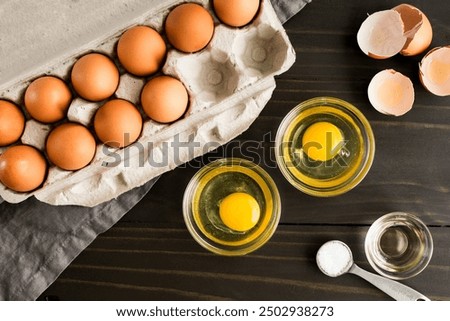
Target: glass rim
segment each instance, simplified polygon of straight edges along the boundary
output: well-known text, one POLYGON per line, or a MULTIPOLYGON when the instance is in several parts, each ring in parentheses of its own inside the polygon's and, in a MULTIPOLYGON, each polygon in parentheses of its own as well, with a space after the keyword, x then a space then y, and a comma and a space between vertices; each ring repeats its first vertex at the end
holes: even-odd
MULTIPOLYGON (((391 212, 380 217, 371 224, 365 238, 364 247, 366 257, 369 263, 375 271, 384 276, 392 279, 399 280, 407 279, 415 276, 422 272, 428 265, 432 257, 434 246, 431 232, 426 224, 416 215, 404 212, 391 212), (425 252, 418 264, 411 268, 400 272, 393 272, 383 269, 377 262, 374 251, 377 236, 382 228, 384 223, 395 223, 394 219, 399 219, 399 218, 415 225, 423 231, 425 236, 425 252)), ((390 227, 390 224, 385 227, 390 227)))
POLYGON ((361 111, 355 106, 348 102, 338 98, 325 96, 308 99, 295 106, 283 119, 278 128, 275 141, 275 155, 278 166, 283 175, 292 186, 309 195, 321 197, 328 197, 341 195, 349 191, 358 185, 365 177, 368 173, 373 163, 375 152, 375 138, 370 123, 361 111), (311 186, 303 182, 299 179, 295 177, 287 167, 285 163, 284 158, 280 149, 283 143, 283 138, 287 129, 294 117, 298 116, 301 112, 310 108, 320 107, 318 106, 325 106, 337 108, 338 105, 349 114, 354 116, 355 120, 361 124, 358 127, 363 135, 363 139, 367 146, 363 158, 359 164, 359 168, 356 173, 343 183, 338 185, 327 188, 323 188, 311 186))
POLYGON ((264 245, 272 236, 276 230, 281 216, 281 198, 277 186, 269 174, 262 168, 258 165, 248 160, 241 158, 231 157, 229 158, 223 158, 215 160, 203 167, 194 174, 186 187, 183 197, 183 217, 188 230, 192 237, 204 248, 216 254, 227 256, 235 256, 244 255, 254 251, 264 245), (193 217, 192 204, 192 198, 200 180, 204 175, 217 168, 228 165, 234 165, 243 166, 252 170, 263 179, 269 188, 272 197, 273 207, 272 216, 265 230, 254 240, 238 246, 225 245, 215 242, 204 235, 201 230, 197 226, 193 217))

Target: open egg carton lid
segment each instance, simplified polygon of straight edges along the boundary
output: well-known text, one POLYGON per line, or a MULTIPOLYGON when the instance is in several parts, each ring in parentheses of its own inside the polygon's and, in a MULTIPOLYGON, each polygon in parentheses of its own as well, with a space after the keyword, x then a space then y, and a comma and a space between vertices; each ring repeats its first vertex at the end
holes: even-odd
MULTIPOLYGON (((151 179, 222 145, 233 139, 247 129, 257 117, 270 98, 275 87, 274 77, 289 69, 295 60, 295 52, 269 0, 262 0, 258 15, 250 24, 242 28, 232 28, 220 23, 215 17, 215 34, 208 46, 198 53, 184 54, 170 47, 162 72, 180 79, 188 90, 190 98, 189 108, 184 117, 173 124, 160 124, 145 117, 142 133, 137 142, 123 149, 113 149, 102 144, 98 145, 95 158, 87 167, 74 172, 61 170, 55 166, 50 166, 46 181, 40 188, 30 193, 17 193, 0 184, 0 197, 11 203, 18 203, 34 195, 39 200, 54 205, 78 205, 91 207, 112 199, 133 188, 144 184, 151 179)), ((93 51, 106 54, 116 60, 115 48, 120 35, 129 28, 136 25, 147 25, 162 33, 165 18, 172 8, 186 1, 168 0, 113 30, 102 38, 88 43, 72 52, 51 61, 16 80, 0 85, 0 96, 22 105, 24 92, 31 81, 45 73, 67 79, 73 64, 82 55, 93 51)), ((146 80, 122 72, 119 85, 113 97, 125 99, 139 106, 139 97, 146 80)), ((68 120, 89 126, 96 111, 104 102, 89 102, 75 96, 68 111, 68 120)), ((43 151, 46 138, 53 126, 28 119, 21 139, 22 143, 31 145, 43 151)), ((191 1, 202 4, 214 16, 209 0, 191 1)))

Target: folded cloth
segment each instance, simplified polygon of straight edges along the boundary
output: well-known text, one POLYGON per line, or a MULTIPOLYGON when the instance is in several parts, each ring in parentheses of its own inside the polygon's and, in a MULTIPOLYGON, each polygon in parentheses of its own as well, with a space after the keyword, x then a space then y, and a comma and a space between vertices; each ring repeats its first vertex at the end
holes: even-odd
POLYGON ((146 195, 157 179, 153 179, 143 186, 123 194, 118 198, 91 208, 72 206, 52 206, 31 198, 17 205, 11 205, 4 202, 0 205, 0 299, 7 300, 34 300, 44 291, 71 262, 78 255, 95 239, 97 235, 107 230, 146 195))
MULTIPOLYGON (((33 198, 28 199, 20 204, 9 204, 0 199, 0 300, 35 300, 60 274, 97 236, 110 228, 126 213, 145 196, 157 180, 156 178, 143 185, 128 192, 115 199, 92 208, 73 206, 53 206, 40 202, 33 198)), ((285 0, 271 0, 275 10, 283 23, 303 8, 310 0, 289 1, 285 0)))
POLYGON ((301 10, 304 6, 312 1, 313 0, 299 0, 295 1, 281 0, 271 0, 272 5, 277 14, 278 17, 281 22, 284 23, 301 10))

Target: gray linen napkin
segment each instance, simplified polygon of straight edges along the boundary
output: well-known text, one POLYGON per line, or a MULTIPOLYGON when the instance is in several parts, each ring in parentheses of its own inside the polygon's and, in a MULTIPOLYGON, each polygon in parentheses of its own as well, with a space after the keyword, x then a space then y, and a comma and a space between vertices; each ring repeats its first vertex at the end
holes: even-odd
MULTIPOLYGON (((35 300, 60 274, 97 236, 110 228, 126 213, 145 196, 157 180, 156 178, 143 185, 128 192, 115 199, 92 208, 73 206, 53 206, 43 203, 31 198, 19 204, 9 204, 0 199, 0 300, 35 300)), ((310 0, 289 1, 285 0, 271 0, 281 22, 285 22, 303 8, 310 0)))

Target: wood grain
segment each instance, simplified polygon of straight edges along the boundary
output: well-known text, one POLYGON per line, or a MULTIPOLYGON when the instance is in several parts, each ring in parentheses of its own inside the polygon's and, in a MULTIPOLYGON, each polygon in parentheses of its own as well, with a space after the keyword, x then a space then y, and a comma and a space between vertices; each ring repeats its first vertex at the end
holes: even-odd
MULTIPOLYGON (((431 228, 435 246, 433 258, 428 268, 418 276, 403 282, 435 300, 450 300, 450 143, 450 97, 438 97, 427 93, 418 80, 417 65, 421 57, 395 57, 385 60, 372 60, 361 52, 356 43, 356 33, 366 14, 393 7, 398 2, 385 0, 369 2, 336 0, 315 0, 285 25, 297 54, 297 61, 290 70, 277 78, 277 87, 271 100, 250 129, 219 150, 163 175, 148 195, 113 228, 91 244, 40 298, 53 295, 65 300, 339 300, 390 300, 385 294, 353 275, 331 278, 322 275, 315 265, 315 253, 322 243, 331 239, 340 239, 350 244, 357 264, 371 271, 364 254, 363 243, 368 226, 381 215, 394 211, 406 211, 420 216, 431 228), (376 138, 376 157, 369 174, 357 188, 342 196, 324 199, 307 196, 289 185, 276 166, 273 155, 273 141, 282 118, 298 103, 315 96, 334 96, 348 101, 358 107, 370 121, 376 138), (238 156, 252 159, 261 164, 275 180, 282 198, 282 216, 280 226, 271 241, 259 250, 247 256, 231 258, 214 255, 201 248, 189 235, 182 220, 181 202, 186 185, 202 163, 224 156, 238 156), (367 85, 375 73, 385 68, 393 68, 412 78, 417 98, 412 111, 398 118, 381 115, 371 107, 366 94, 367 85)), ((436 0, 422 1, 409 1, 425 11, 433 26, 434 36, 432 46, 450 44, 450 3, 436 0)))
MULTIPOLYGON (((133 224, 121 223, 100 237, 86 250, 73 263, 47 291, 44 295, 58 295, 60 299, 73 300, 127 300, 131 299, 160 300, 227 300, 231 299, 246 300, 390 300, 387 296, 354 275, 345 275, 338 278, 330 278, 325 276, 317 269, 314 258, 316 252, 320 245, 331 237, 345 241, 353 250, 356 263, 362 267, 371 270, 361 251, 367 227, 363 226, 280 226, 276 234, 263 248, 243 257, 222 257, 209 253, 194 242, 184 228, 156 228, 146 224, 133 224)), ((444 244, 448 237, 446 231, 440 228, 431 228, 437 246, 434 256, 428 268, 420 275, 404 283, 419 290, 433 299, 442 300, 449 300, 448 284, 444 282, 428 282, 435 274, 448 275, 450 271, 450 261, 449 250, 444 244)))

